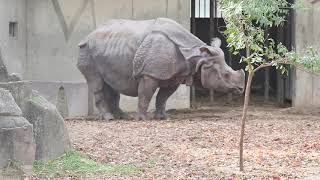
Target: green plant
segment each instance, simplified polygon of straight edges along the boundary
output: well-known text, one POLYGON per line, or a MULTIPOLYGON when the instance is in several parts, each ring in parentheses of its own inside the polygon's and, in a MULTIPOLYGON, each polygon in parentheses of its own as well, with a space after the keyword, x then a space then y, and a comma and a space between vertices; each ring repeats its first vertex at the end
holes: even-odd
POLYGON ((71 151, 64 154, 60 157, 46 162, 40 161, 35 161, 33 169, 36 174, 47 174, 51 175, 60 174, 67 172, 75 173, 79 174, 92 173, 109 173, 124 174, 135 173, 140 171, 140 169, 132 165, 107 165, 96 162, 83 155, 76 151, 71 151))
MULTIPOLYGON (((254 76, 257 71, 265 67, 273 66, 280 70, 284 74, 286 71, 284 64, 289 64, 319 72, 320 68, 320 60, 319 56, 313 48, 309 48, 302 56, 295 52, 289 52, 283 44, 274 40, 266 33, 269 28, 273 27, 282 26, 290 8, 292 8, 292 4, 290 4, 285 0, 221 0, 220 3, 226 24, 226 29, 224 32, 227 38, 228 46, 233 54, 239 54, 240 50, 246 50, 246 55, 241 57, 240 62, 244 62, 246 65, 245 69, 248 73, 243 110, 243 114, 241 120, 241 127, 239 147, 240 147, 240 171, 243 171, 243 141, 245 129, 245 125, 250 95, 251 83, 254 76)), ((302 5, 300 4, 295 7, 302 7, 302 5)))

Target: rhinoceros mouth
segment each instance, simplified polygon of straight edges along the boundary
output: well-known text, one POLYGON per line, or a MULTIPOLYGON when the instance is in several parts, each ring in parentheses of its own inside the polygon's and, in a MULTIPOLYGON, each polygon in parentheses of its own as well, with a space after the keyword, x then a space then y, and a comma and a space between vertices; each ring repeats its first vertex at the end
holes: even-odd
POLYGON ((237 88, 233 88, 232 91, 233 93, 238 94, 243 94, 244 90, 244 88, 240 87, 235 87, 237 88))

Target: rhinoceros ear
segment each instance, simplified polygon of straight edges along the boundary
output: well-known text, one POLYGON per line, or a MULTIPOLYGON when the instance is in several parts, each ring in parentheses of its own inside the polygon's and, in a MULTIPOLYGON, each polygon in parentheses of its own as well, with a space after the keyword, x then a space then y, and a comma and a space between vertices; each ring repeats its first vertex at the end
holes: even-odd
POLYGON ((211 42, 211 46, 214 47, 220 47, 222 43, 221 40, 222 39, 220 39, 216 37, 217 38, 212 38, 211 42))
POLYGON ((219 56, 224 55, 224 54, 221 48, 220 47, 210 46, 203 46, 199 49, 200 51, 202 56, 219 56))
POLYGON ((179 49, 181 53, 187 61, 188 60, 189 60, 194 57, 201 56, 201 52, 202 52, 200 48, 199 50, 199 47, 190 48, 186 48, 180 47, 179 49))
POLYGON ((203 47, 199 47, 201 48, 199 49, 202 55, 203 54, 204 56, 208 55, 211 56, 214 54, 211 54, 215 52, 211 52, 213 51, 209 49, 211 48, 204 46, 203 47))

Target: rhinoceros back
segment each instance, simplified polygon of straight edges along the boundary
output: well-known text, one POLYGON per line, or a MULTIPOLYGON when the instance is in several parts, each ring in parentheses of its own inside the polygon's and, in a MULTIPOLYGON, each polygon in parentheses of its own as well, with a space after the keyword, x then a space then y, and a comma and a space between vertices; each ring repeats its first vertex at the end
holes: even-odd
POLYGON ((164 18, 158 18, 151 27, 151 30, 146 38, 142 42, 136 53, 133 63, 133 76, 137 79, 142 76, 146 75, 154 77, 158 79, 165 80, 169 79, 175 76, 186 76, 191 73, 190 69, 181 74, 181 68, 188 66, 189 68, 189 58, 196 54, 200 52, 198 47, 207 45, 198 38, 192 34, 181 25, 174 21, 170 19, 164 18), (194 50, 199 51, 199 52, 194 52, 194 50))
MULTIPOLYGON (((78 65, 83 65, 89 67, 98 73, 99 73, 106 83, 116 90, 127 92, 127 86, 136 86, 136 83, 132 77, 132 62, 136 52, 144 38, 148 33, 149 28, 154 22, 154 20, 137 21, 129 20, 111 20, 91 33, 83 40, 79 43, 80 53, 83 51, 85 55, 81 56, 78 61, 78 65)), ((127 95, 131 93, 123 93, 127 95)))
POLYGON ((79 48, 86 44, 90 52, 91 58, 101 73, 105 73, 106 69, 105 66, 109 67, 118 68, 122 68, 123 63, 127 65, 127 69, 130 62, 130 67, 132 67, 132 61, 137 50, 144 38, 148 33, 149 26, 153 24, 152 20, 141 21, 125 20, 120 19, 118 20, 111 20, 94 31, 87 36, 84 40, 79 43, 79 48), (120 64, 119 61, 124 61, 120 64))

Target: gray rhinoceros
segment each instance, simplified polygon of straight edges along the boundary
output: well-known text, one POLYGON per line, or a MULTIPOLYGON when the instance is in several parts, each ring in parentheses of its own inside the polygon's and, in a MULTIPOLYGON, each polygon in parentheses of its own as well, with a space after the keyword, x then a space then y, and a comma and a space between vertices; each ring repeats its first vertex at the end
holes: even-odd
POLYGON ((234 91, 238 93, 243 93, 245 78, 243 70, 235 71, 225 63, 224 53, 220 47, 221 43, 220 39, 213 39, 211 46, 207 45, 184 28, 179 24, 172 20, 164 18, 157 18, 159 19, 137 21, 120 19, 116 20, 111 20, 91 33, 83 40, 79 44, 80 50, 77 66, 86 79, 88 84, 89 90, 94 93, 96 105, 104 119, 108 120, 116 118, 129 118, 119 107, 120 93, 129 96, 138 97, 138 107, 136 119, 143 120, 147 118, 146 114, 151 99, 156 89, 160 87, 156 99, 156 104, 155 119, 166 119, 167 117, 165 110, 167 100, 176 90, 180 84, 191 84, 193 76, 200 73, 202 85, 206 88, 214 89, 218 91, 234 91))

